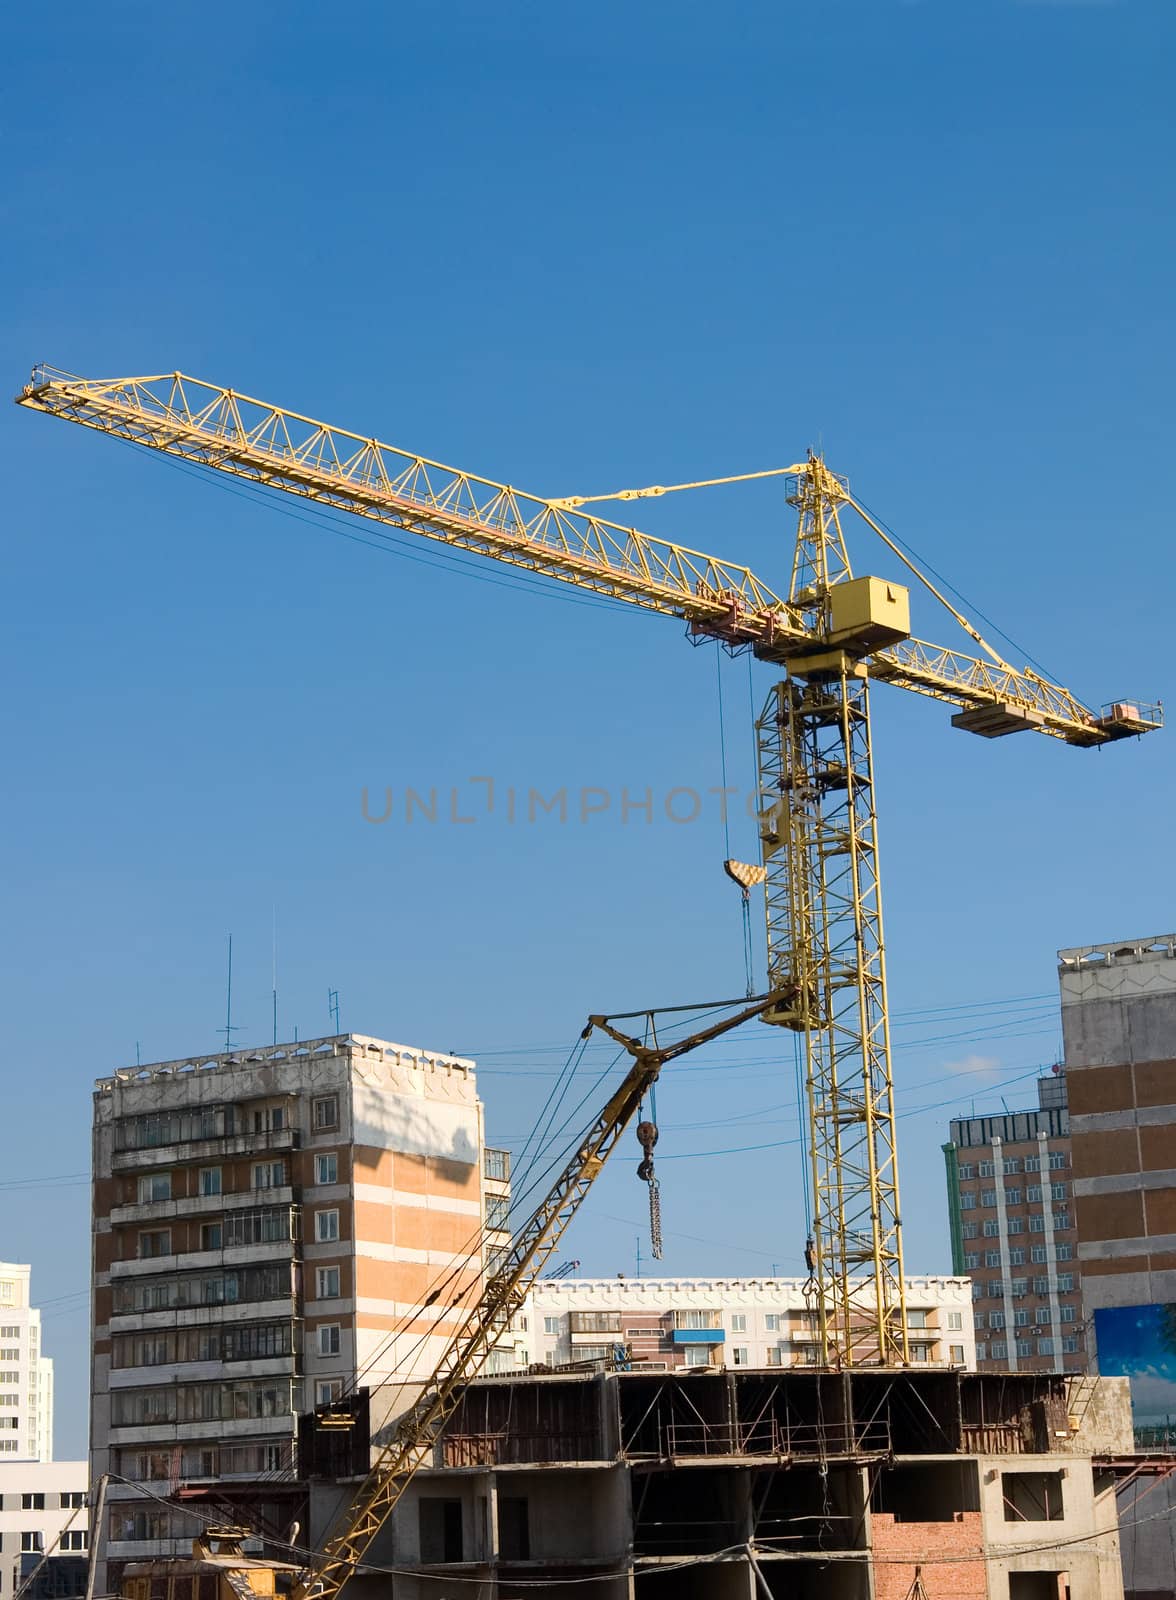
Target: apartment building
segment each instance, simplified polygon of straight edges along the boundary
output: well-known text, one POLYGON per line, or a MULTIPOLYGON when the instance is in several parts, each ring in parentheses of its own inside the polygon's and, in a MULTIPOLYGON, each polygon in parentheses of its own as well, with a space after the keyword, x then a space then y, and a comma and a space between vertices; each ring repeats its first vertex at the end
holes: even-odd
POLYGON ((0 1463, 0 1600, 11 1600, 23 1581, 32 1578, 25 1600, 65 1600, 85 1593, 88 1559, 87 1462, 60 1462, 4 1461, 0 1463))
POLYGON ((944 1146, 954 1271, 971 1275, 974 1300, 976 1359, 979 1370, 1082 1372, 1087 1364, 1072 1186, 1071 1147, 1066 1074, 1059 1069, 1038 1080, 1035 1109, 955 1119, 950 1123, 950 1141, 944 1146))
POLYGON ((405 1407, 479 1290, 486 1248, 502 1248, 510 1166, 503 1152, 486 1153, 472 1061, 349 1033, 306 1042, 178 1060, 122 1070, 95 1085, 93 1138, 93 1328, 91 1460, 93 1479, 111 1472, 106 1528, 95 1530, 98 1593, 110 1592, 124 1561, 189 1549, 193 1524, 150 1498, 152 1492, 240 1504, 243 1518, 277 1537, 287 1534, 300 1506, 298 1416, 341 1401, 360 1384, 379 1393, 384 1419, 405 1407))
MULTIPOLYGON (((635 1370, 719 1367, 758 1368, 813 1366, 818 1360, 816 1319, 801 1278, 620 1278, 541 1280, 533 1286, 511 1334, 495 1353, 497 1370, 534 1364, 553 1366, 606 1359, 620 1345, 635 1370)), ((972 1368, 975 1363, 970 1284, 966 1278, 909 1277, 906 1288, 912 1359, 914 1363, 972 1368)))
MULTIPOLYGON (((1065 1066, 1070 1091, 1075 1197, 1084 1307, 1095 1341, 1119 1319, 1176 1303, 1176 933, 1160 937, 1058 951, 1065 1066)), ((1164 1411, 1176 1415, 1176 1386, 1164 1411)))
POLYGON ((30 1304, 31 1272, 30 1265, 0 1262, 0 1466, 11 1460, 50 1462, 53 1454, 53 1361, 42 1354, 40 1312, 30 1304))

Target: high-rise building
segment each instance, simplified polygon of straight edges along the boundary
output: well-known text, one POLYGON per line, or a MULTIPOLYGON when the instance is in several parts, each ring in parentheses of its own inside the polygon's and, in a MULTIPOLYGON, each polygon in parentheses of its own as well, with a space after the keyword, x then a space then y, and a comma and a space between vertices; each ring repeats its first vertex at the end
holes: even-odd
POLYGON ((26 1581, 25 1600, 64 1600, 85 1594, 88 1559, 87 1463, 83 1461, 61 1462, 17 1462, 0 1460, 0 1600, 10 1600, 26 1581))
POLYGON ((30 1304, 31 1267, 27 1265, 0 1262, 0 1462, 16 1460, 50 1462, 53 1454, 53 1361, 42 1354, 40 1312, 30 1304))
POLYGON ((1074 1181, 1084 1309, 1100 1372, 1130 1373, 1133 1342, 1141 1380, 1132 1388, 1141 1443, 1176 1444, 1176 933, 1160 937, 1062 950, 1058 956, 1066 1072, 1070 1091, 1074 1181), (1149 1329, 1155 1348, 1149 1350, 1145 1336, 1149 1329))
MULTIPOLYGON (((802 1278, 685 1278, 629 1277, 542 1279, 532 1287, 509 1335, 494 1352, 494 1369, 505 1370, 510 1349, 515 1369, 533 1364, 552 1366, 604 1360, 620 1345, 632 1370, 722 1367, 757 1369, 814 1366, 818 1359, 816 1317, 802 1278)), ((912 1360, 916 1365, 975 1367, 970 1282, 964 1277, 907 1277, 905 1287, 912 1360)))
POLYGON ((281 1538, 301 1516, 305 1492, 298 1456, 298 1415, 382 1384, 374 1430, 407 1403, 477 1294, 486 1253, 504 1245, 509 1166, 504 1152, 486 1152, 473 1062, 353 1034, 128 1068, 98 1082, 94 1096, 92 1476, 110 1473, 105 1529, 95 1529, 97 1593, 112 1592, 123 1561, 189 1550, 194 1524, 151 1498, 152 1493, 240 1505, 243 1519, 281 1538))
POLYGON ((944 1145, 954 1272, 972 1277, 977 1368, 987 1370, 1083 1372, 1087 1362, 1072 1189, 1070 1128, 1066 1076, 1060 1069, 1038 1080, 1038 1106, 1033 1109, 955 1119, 950 1123, 950 1141, 944 1145))

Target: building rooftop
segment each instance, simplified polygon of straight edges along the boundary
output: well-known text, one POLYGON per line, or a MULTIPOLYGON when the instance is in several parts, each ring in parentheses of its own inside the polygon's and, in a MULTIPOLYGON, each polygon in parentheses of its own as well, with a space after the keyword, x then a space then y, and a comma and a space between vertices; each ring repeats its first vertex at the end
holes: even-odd
POLYGON ((344 1033, 315 1039, 241 1048, 219 1053, 210 1053, 117 1069, 112 1076, 96 1079, 96 1093, 108 1093, 118 1084, 147 1083, 201 1074, 285 1063, 309 1062, 317 1058, 347 1056, 365 1058, 395 1066, 471 1077, 476 1071, 474 1060, 352 1033, 344 1033))

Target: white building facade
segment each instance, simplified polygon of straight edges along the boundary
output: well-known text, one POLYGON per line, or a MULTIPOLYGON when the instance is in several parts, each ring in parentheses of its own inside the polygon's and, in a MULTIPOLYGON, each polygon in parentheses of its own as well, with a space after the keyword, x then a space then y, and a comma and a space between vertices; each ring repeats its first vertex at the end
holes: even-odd
POLYGON ((41 1353, 41 1313, 30 1305, 31 1266, 0 1262, 0 1466, 13 1460, 48 1462, 52 1461, 53 1413, 53 1363, 41 1353))
MULTIPOLYGON (((494 1353, 491 1371, 540 1364, 550 1366, 608 1358, 617 1344, 628 1348, 633 1368, 664 1369, 709 1366, 761 1368, 811 1366, 817 1362, 816 1319, 801 1278, 570 1278, 540 1280, 530 1292, 507 1337, 494 1353)), ((966 1277, 908 1277, 906 1292, 912 1363, 975 1369, 971 1281, 966 1277)))
POLYGON ((72 1581, 37 1587, 37 1592, 82 1593, 84 1589, 84 1568, 88 1558, 87 1463, 83 1461, 59 1462, 4 1461, 0 1463, 0 1600, 11 1600, 26 1573, 47 1555, 57 1577, 66 1568, 72 1581))

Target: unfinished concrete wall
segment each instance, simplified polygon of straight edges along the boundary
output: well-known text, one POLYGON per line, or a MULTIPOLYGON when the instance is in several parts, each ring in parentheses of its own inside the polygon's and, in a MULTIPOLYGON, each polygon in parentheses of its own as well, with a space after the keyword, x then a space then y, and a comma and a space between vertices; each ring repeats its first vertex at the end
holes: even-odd
POLYGON ((1050 1454, 1025 1454, 1014 1459, 987 1456, 980 1459, 980 1488, 986 1558, 989 1562, 990 1593, 1001 1598, 1007 1589, 1012 1600, 1022 1593, 1031 1598, 1041 1586, 1053 1581, 1059 1594, 1066 1585, 1071 1600, 1121 1600, 1122 1584, 1118 1540, 1108 1522, 1105 1497, 1096 1508, 1093 1475, 1089 1460, 1050 1454))

